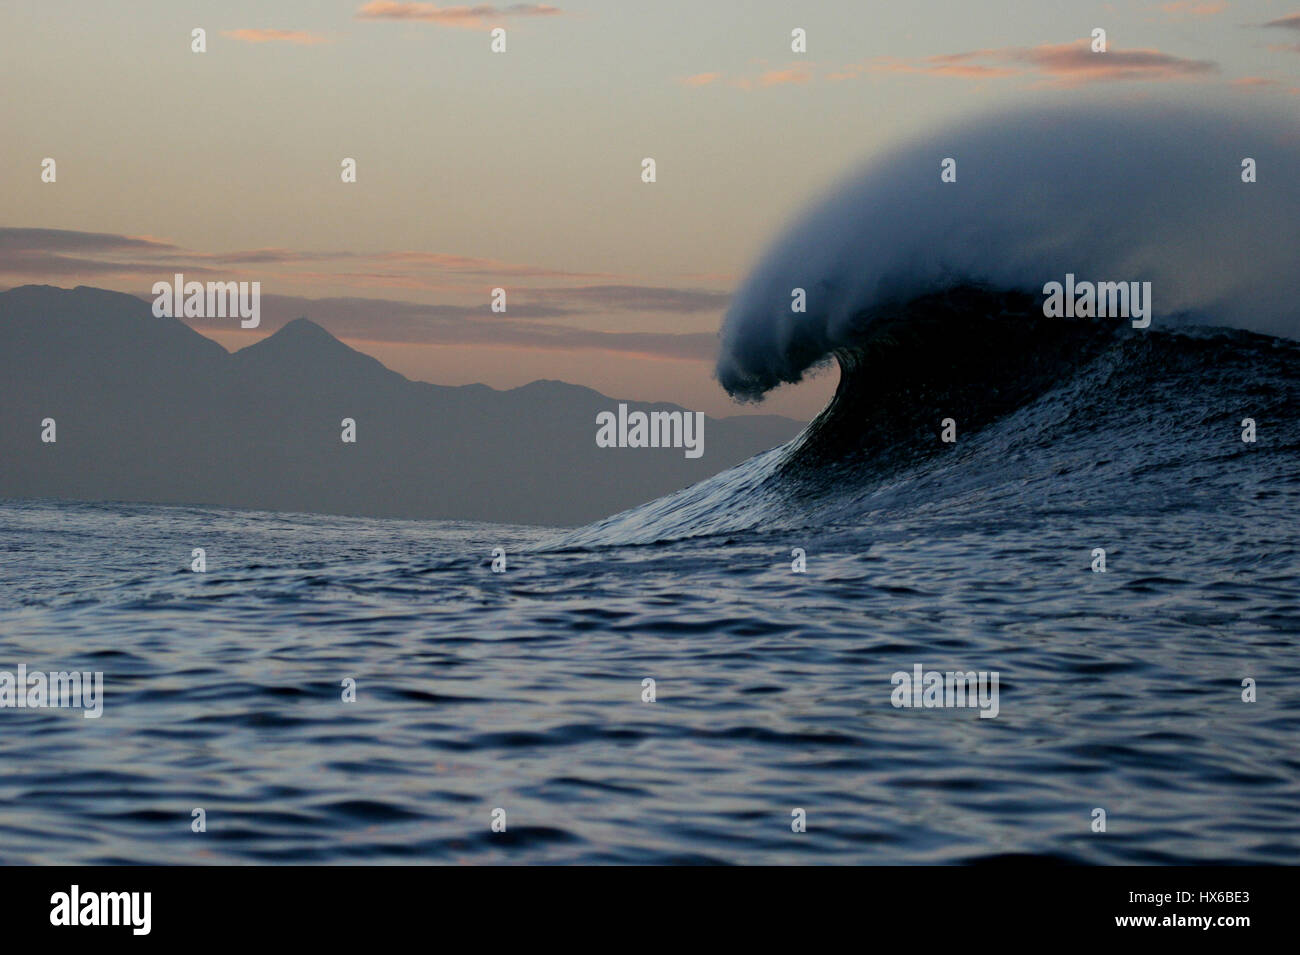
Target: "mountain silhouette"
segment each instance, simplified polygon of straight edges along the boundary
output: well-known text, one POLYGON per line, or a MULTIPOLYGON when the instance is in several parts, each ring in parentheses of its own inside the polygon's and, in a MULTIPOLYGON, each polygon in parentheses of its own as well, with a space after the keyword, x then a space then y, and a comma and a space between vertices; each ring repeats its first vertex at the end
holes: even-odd
MULTIPOLYGON (((266 338, 233 354, 176 319, 154 317, 149 303, 129 295, 86 287, 23 286, 0 294, 0 497, 183 503, 366 516, 454 519, 563 526, 586 523, 684 487, 788 440, 801 430, 801 423, 777 416, 705 418, 703 457, 692 459, 672 448, 599 448, 595 442, 597 413, 617 410, 619 400, 564 382, 539 381, 503 392, 483 385, 443 386, 410 380, 349 347, 306 318, 294 320, 266 338), (42 442, 42 420, 55 419, 57 441, 42 442), (356 422, 356 443, 340 440, 345 417, 356 422)), ((630 410, 682 410, 676 405, 626 402, 630 410)))

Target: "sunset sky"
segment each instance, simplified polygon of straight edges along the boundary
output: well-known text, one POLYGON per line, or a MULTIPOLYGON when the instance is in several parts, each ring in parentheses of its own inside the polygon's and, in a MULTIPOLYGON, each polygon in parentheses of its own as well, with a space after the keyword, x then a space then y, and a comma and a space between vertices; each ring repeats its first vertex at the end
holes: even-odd
POLYGON ((755 409, 734 406, 711 377, 718 325, 732 290, 777 231, 835 179, 887 146, 976 113, 1025 102, 1162 99, 1233 105, 1261 99, 1300 107, 1300 2, 937 2, 622 0, 464 7, 362 0, 134 0, 128 3, 10 0, 0 7, 0 177, 0 289, 28 283, 101 286, 150 298, 150 287, 178 271, 195 280, 261 281, 264 324, 254 334, 225 319, 197 326, 232 350, 303 314, 410 378, 511 387, 539 378, 563 379, 621 398, 671 401, 714 415, 756 409, 810 418, 825 402, 835 376, 780 391, 755 409), (1098 57, 1087 49, 1092 28, 1105 27, 1110 51, 1098 57), (490 290, 507 289, 507 314, 489 311, 490 290), (507 52, 490 52, 491 28, 507 29, 507 52), (791 29, 807 30, 807 54, 791 53, 791 29), (357 183, 339 179, 344 157, 357 159, 357 183), (57 160, 57 183, 41 182, 43 158, 57 160), (640 181, 644 157, 656 159, 658 182, 640 181), (191 53, 191 30, 207 32, 207 52, 191 53))

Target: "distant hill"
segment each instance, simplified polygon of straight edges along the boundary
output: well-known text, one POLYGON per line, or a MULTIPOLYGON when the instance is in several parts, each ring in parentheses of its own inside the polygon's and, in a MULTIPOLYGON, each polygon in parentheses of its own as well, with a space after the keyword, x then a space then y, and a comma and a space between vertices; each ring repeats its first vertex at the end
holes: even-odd
MULTIPOLYGON (((543 380, 504 392, 481 385, 449 387, 411 381, 349 347, 306 318, 293 321, 262 341, 232 354, 176 319, 154 317, 149 304, 130 295, 86 287, 23 286, 0 294, 0 496, 206 504, 286 511, 567 525, 586 523, 684 487, 792 438, 803 425, 774 415, 705 419, 703 457, 689 460, 680 449, 597 448, 597 412, 616 411, 619 401, 586 388, 543 380), (57 421, 57 443, 41 442, 41 420, 57 421), (340 440, 344 417, 357 422, 357 443, 340 440)), ((630 410, 681 410, 674 405, 627 402, 630 410)))

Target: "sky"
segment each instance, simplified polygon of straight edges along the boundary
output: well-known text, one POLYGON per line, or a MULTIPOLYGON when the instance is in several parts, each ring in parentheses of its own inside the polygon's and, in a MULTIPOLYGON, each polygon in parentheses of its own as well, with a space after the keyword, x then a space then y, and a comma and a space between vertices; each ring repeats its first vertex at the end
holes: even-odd
POLYGON ((1167 101, 1300 108, 1300 0, 1092 3, 1064 0, 863 3, 858 0, 664 0, 458 6, 386 0, 127 0, 7 0, 0 8, 0 289, 30 283, 108 287, 150 299, 153 283, 180 272, 197 281, 261 281, 262 325, 243 332, 233 320, 190 320, 202 332, 233 351, 303 314, 407 377, 447 384, 481 382, 503 389, 544 377, 586 385, 614 397, 676 403, 714 415, 758 411, 810 419, 828 400, 836 372, 778 390, 760 405, 736 405, 712 378, 718 327, 732 292, 779 230, 842 176, 894 145, 975 114, 1033 103, 1167 101), (1099 26, 1107 32, 1107 55, 1092 55, 1089 34, 1099 26), (506 289, 506 313, 491 312, 492 288, 506 289), (505 29, 506 52, 492 53, 491 29, 505 29), (191 52, 193 29, 206 30, 206 53, 191 52), (356 182, 341 181, 343 159, 356 159, 356 182), (795 28, 806 30, 807 52, 790 49, 795 28), (655 159, 656 182, 642 182, 642 160, 655 159), (56 160, 56 181, 40 179, 46 157, 56 160))

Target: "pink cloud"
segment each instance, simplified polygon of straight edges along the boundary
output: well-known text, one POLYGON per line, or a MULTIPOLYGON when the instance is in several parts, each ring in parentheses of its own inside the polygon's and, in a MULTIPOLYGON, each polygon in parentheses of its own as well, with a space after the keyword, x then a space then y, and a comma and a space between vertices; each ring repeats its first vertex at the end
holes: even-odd
POLYGON ((1191 0, 1178 0, 1178 2, 1171 2, 1163 3, 1160 7, 1161 11, 1173 17, 1180 18, 1187 17, 1202 18, 1216 15, 1225 11, 1228 5, 1224 2, 1191 2, 1191 0))
POLYGON ((559 15, 563 12, 560 8, 543 4, 515 4, 503 7, 487 4, 442 7, 430 2, 398 2, 394 0, 369 0, 355 14, 356 19, 411 21, 431 22, 446 26, 472 28, 484 26, 488 21, 511 17, 531 17, 559 15))
POLYGON ((761 74, 758 81, 760 86, 767 87, 790 84, 800 85, 809 83, 812 79, 812 73, 808 66, 801 64, 797 64, 778 70, 768 70, 761 74))
POLYGON ((328 38, 323 36, 304 31, 272 29, 246 29, 227 31, 222 31, 222 35, 246 42, 258 44, 272 42, 284 42, 297 45, 313 45, 329 42, 328 38))
MULTIPOLYGON (((749 91, 759 87, 768 88, 783 85, 802 85, 812 82, 814 78, 813 64, 795 63, 779 69, 764 69, 756 75, 733 77, 727 80, 722 72, 710 72, 697 74, 680 80, 682 84, 691 87, 700 87, 724 80, 732 88, 749 91)), ((761 68, 766 65, 760 61, 756 64, 761 68)))
POLYGON ((1243 92, 1249 92, 1258 91, 1262 92, 1273 91, 1281 92, 1291 95, 1300 94, 1300 87, 1288 86, 1284 81, 1272 78, 1262 77, 1243 77, 1232 82, 1232 87, 1243 92))
POLYGON ((1112 49, 1105 53, 1093 53, 1088 40, 1073 43, 1040 46, 1026 50, 1008 51, 1009 57, 1034 66, 1058 85, 1072 86, 1095 82, 1145 80, 1150 81, 1166 81, 1192 78, 1218 70, 1214 62, 1187 59, 1153 49, 1120 50, 1112 49))
POLYGON ((683 78, 680 82, 689 87, 700 87, 714 83, 722 77, 722 73, 718 72, 705 72, 683 78))
POLYGON ((1023 75, 1036 77, 1051 86, 1072 87, 1101 82, 1132 81, 1160 82, 1196 78, 1217 71, 1215 62, 1187 59, 1153 49, 1118 50, 1113 48, 1104 53, 1093 53, 1090 40, 1085 40, 1026 48, 984 49, 955 54, 939 55, 913 61, 886 56, 866 64, 851 65, 830 77, 836 79, 852 78, 865 70, 890 73, 910 73, 971 80, 981 80, 1023 75))
MULTIPOLYGON (((958 62, 962 58, 974 56, 979 54, 958 54, 931 57, 919 62, 911 62, 891 57, 884 57, 865 67, 873 72, 917 74, 969 79, 982 79, 999 78, 1021 74, 1023 71, 1015 68, 958 62)), ((841 73, 833 74, 831 78, 836 79, 852 78, 860 74, 863 68, 854 66, 841 73)))

